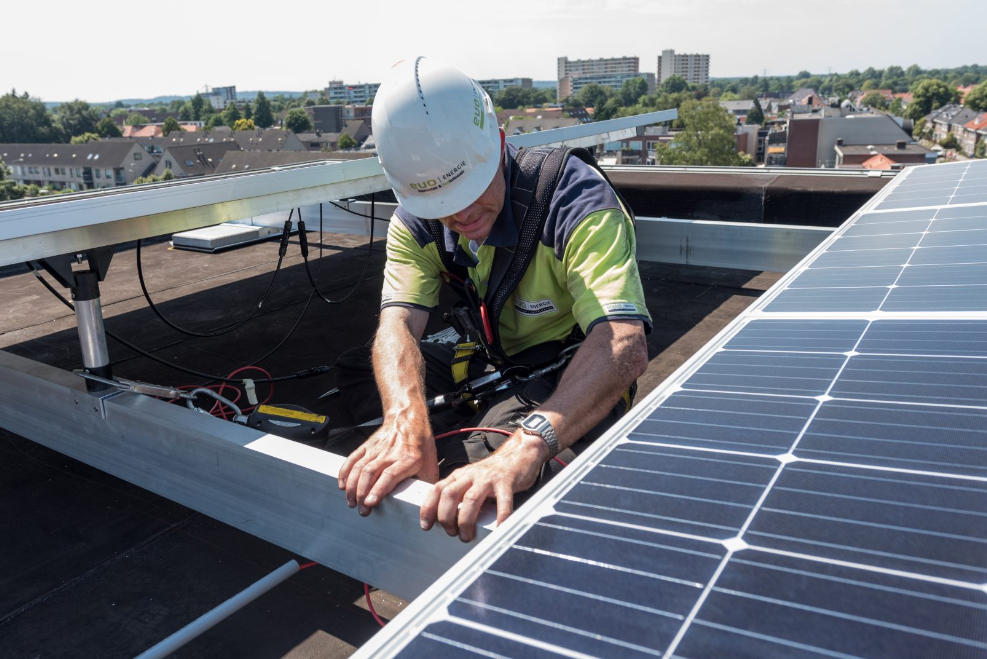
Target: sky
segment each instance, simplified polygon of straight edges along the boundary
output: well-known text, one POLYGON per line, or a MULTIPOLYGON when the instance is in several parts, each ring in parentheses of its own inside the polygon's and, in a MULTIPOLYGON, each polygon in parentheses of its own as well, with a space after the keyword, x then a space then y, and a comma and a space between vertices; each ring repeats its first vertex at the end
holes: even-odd
POLYGON ((352 82, 379 82, 393 63, 419 54, 446 60, 475 78, 528 77, 538 80, 556 79, 556 60, 638 55, 641 71, 656 71, 656 57, 663 49, 710 54, 710 76, 790 75, 805 70, 815 73, 916 64, 926 69, 987 62, 987 47, 975 38, 962 38, 963 27, 987 22, 987 5, 980 0, 954 0, 933 16, 925 0, 534 0, 504 3, 451 1, 426 3, 390 0, 339 3, 298 0, 284 4, 245 0, 235 4, 205 0, 192 4, 139 6, 116 5, 114 11, 92 7, 86 14, 75 1, 51 0, 43 12, 65 20, 44 21, 33 2, 13 0, 3 9, 6 29, 0 42, 0 90, 16 89, 51 102, 80 98, 92 102, 171 95, 191 95, 209 86, 235 85, 240 91, 323 89, 331 78, 352 82), (952 37, 945 27, 953 21, 952 37))

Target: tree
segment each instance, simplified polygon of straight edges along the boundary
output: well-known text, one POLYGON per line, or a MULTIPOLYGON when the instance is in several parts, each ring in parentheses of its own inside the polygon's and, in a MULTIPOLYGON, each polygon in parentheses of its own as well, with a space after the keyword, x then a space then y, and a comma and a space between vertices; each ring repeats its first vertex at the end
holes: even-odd
POLYGON ((99 141, 100 135, 94 132, 87 132, 82 134, 74 136, 70 139, 70 144, 85 144, 94 141, 99 141))
POLYGON ((582 88, 576 95, 577 102, 584 107, 591 107, 599 110, 606 102, 612 92, 608 89, 596 83, 589 83, 582 88))
POLYGON ((100 136, 105 138, 114 137, 121 137, 122 134, 119 128, 110 117, 103 117, 96 125, 96 131, 100 136))
POLYGON ((940 146, 946 149, 960 149, 960 143, 953 132, 949 132, 946 137, 939 142, 940 146))
POLYGON ((65 137, 72 137, 96 131, 96 125, 99 120, 99 114, 86 101, 76 100, 64 103, 57 108, 55 115, 56 120, 61 127, 65 137))
POLYGON ((270 103, 265 96, 263 92, 258 92, 255 102, 253 113, 253 118, 257 127, 262 128, 268 128, 274 124, 274 118, 270 103))
POLYGON ((870 108, 884 109, 888 107, 888 103, 885 96, 879 92, 875 91, 871 91, 863 96, 860 102, 863 106, 870 108))
POLYGON ((307 113, 302 108, 292 108, 287 114, 283 122, 284 128, 295 133, 299 133, 312 130, 313 125, 307 113))
POLYGON ((122 107, 115 108, 111 111, 109 116, 112 118, 115 118, 119 116, 124 116, 128 115, 129 111, 121 106, 122 107))
POLYGON ((124 125, 129 126, 135 126, 147 124, 147 120, 145 116, 136 112, 132 112, 128 114, 124 121, 124 125))
POLYGON ((974 153, 975 158, 982 159, 987 158, 987 139, 981 138, 977 143, 975 148, 974 153))
POLYGON ((25 187, 18 184, 15 181, 8 179, 9 169, 1 159, 0 162, 0 201, 9 201, 24 198, 26 191, 25 187))
POLYGON ((746 119, 746 124, 751 125, 760 125, 764 123, 764 116, 763 109, 756 97, 752 108, 748 113, 746 119))
POLYGON ((983 82, 965 95, 964 104, 967 108, 977 111, 987 111, 987 82, 983 82))
POLYGON ((657 151, 658 159, 661 164, 676 165, 694 165, 737 166, 751 164, 750 158, 743 158, 736 148, 735 123, 733 117, 714 98, 707 98, 700 101, 689 100, 683 103, 679 109, 679 116, 685 126, 669 145, 659 145, 657 151))
POLYGON ((163 135, 166 136, 170 133, 175 131, 182 132, 184 131, 179 124, 177 120, 173 117, 168 116, 163 123, 162 130, 163 135))
POLYGON ((688 88, 688 84, 682 76, 673 75, 663 81, 658 90, 663 93, 673 94, 684 91, 688 88))
POLYGON ((206 130, 211 130, 218 126, 222 126, 225 125, 221 114, 212 114, 206 122, 205 126, 206 130))
POLYGON ((236 120, 232 126, 232 129, 236 131, 253 130, 256 128, 255 123, 252 119, 241 118, 241 119, 236 120))
POLYGON ((178 110, 179 120, 185 122, 192 121, 192 107, 189 102, 185 102, 178 110))
POLYGON ((246 102, 244 106, 243 119, 252 119, 252 108, 250 103, 246 102))
POLYGON ((343 132, 340 136, 337 146, 340 150, 356 148, 358 145, 355 139, 348 134, 343 132))
POLYGON ((19 95, 14 90, 0 98, 0 143, 50 143, 60 141, 62 136, 57 126, 41 101, 30 97, 27 92, 19 95))
POLYGON ((198 92, 190 101, 192 117, 194 121, 200 121, 203 113, 203 106, 205 105, 205 101, 198 92))
POLYGON ((935 109, 955 100, 956 90, 940 79, 930 79, 919 80, 911 89, 913 99, 906 111, 906 116, 914 120, 925 116, 935 109))
POLYGON ((242 118, 241 114, 235 103, 231 103, 224 109, 223 116, 224 124, 231 127, 236 123, 236 121, 242 118))
POLYGON ((169 181, 174 179, 175 175, 171 169, 166 169, 164 173, 160 176, 162 181, 169 181))
POLYGON ((648 91, 648 87, 647 83, 643 77, 626 80, 622 85, 619 94, 620 100, 624 106, 628 106, 636 104, 641 97, 647 95, 648 91))
POLYGON ((902 99, 899 97, 894 99, 890 104, 888 108, 888 113, 894 116, 903 117, 905 109, 902 99))

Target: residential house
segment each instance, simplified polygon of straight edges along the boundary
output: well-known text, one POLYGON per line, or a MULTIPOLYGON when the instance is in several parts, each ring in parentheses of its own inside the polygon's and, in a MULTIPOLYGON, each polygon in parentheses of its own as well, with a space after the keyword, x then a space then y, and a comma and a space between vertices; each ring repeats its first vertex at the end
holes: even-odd
POLYGON ((335 132, 324 132, 318 131, 295 134, 308 152, 329 151, 335 151, 338 147, 338 143, 341 133, 335 132))
POLYGON ((312 122, 314 130, 329 133, 338 133, 342 131, 344 123, 343 115, 345 106, 336 104, 334 105, 318 105, 308 106, 303 108, 308 115, 312 122))
POLYGON ((223 174, 254 171, 308 162, 334 162, 372 157, 369 153, 346 152, 328 152, 248 151, 228 151, 216 169, 215 174, 223 174))
MULTIPOLYGON (((834 148, 840 139, 845 146, 876 145, 893 145, 902 140, 910 143, 911 137, 887 114, 859 114, 842 117, 795 116, 788 122, 787 141, 787 151, 785 155, 785 164, 790 167, 836 167, 837 155, 834 148)), ((769 141, 769 155, 778 155, 770 148, 774 144, 769 141)), ((779 158, 772 158, 773 163, 779 158)))
POLYGON ((826 104, 816 91, 811 88, 800 88, 785 99, 783 102, 789 106, 803 106, 822 107, 826 104))
POLYGON ((956 139, 962 139, 962 126, 977 117, 977 112, 956 104, 947 104, 926 116, 927 126, 931 123, 934 140, 938 142, 946 138, 948 134, 957 132, 953 130, 954 125, 960 125, 960 131, 956 139))
POLYGON ((935 164, 937 156, 935 152, 916 143, 911 143, 903 139, 890 144, 845 145, 842 138, 838 138, 834 148, 836 155, 836 167, 843 169, 861 168, 872 169, 900 169, 909 165, 935 164))
POLYGON ((349 135, 359 146, 371 135, 370 119, 352 119, 346 121, 341 133, 349 135))
POLYGON ((972 157, 974 155, 977 143, 982 140, 984 135, 987 134, 987 113, 981 113, 977 117, 963 125, 963 132, 961 140, 961 148, 967 155, 972 157))
POLYGON ((735 119, 738 124, 745 120, 747 115, 754 107, 754 100, 730 100, 728 101, 720 101, 720 105, 728 111, 735 119))
POLYGON ((355 105, 351 104, 342 106, 342 120, 363 119, 370 120, 372 113, 372 106, 368 105, 355 105))
POLYGON ((170 146, 165 149, 154 171, 155 175, 161 176, 168 170, 172 171, 173 175, 178 178, 206 176, 214 173, 227 152, 240 150, 236 140, 228 140, 219 142, 170 146))
POLYGON ((239 131, 232 131, 231 136, 243 151, 306 151, 305 147, 296 134, 286 130, 270 128, 239 131))
POLYGON ((52 186, 56 189, 86 190, 130 185, 137 178, 146 174, 155 164, 154 160, 138 143, 128 140, 100 140, 82 144, 0 144, 0 158, 11 170, 11 179, 23 185, 33 184, 42 187, 52 186))

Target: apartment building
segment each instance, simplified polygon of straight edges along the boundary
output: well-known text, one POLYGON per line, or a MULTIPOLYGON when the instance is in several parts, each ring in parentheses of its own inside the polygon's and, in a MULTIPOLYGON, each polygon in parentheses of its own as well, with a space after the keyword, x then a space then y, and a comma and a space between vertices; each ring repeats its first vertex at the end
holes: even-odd
POLYGON ((619 89, 625 81, 637 78, 644 78, 647 84, 649 94, 654 94, 656 86, 655 74, 648 72, 629 72, 625 73, 614 73, 595 75, 568 75, 559 79, 557 97, 560 102, 579 93, 582 88, 591 83, 595 83, 605 87, 619 89))
POLYGON ((157 161, 137 142, 127 140, 99 141, 83 144, 0 144, 0 159, 10 168, 12 180, 23 185, 51 186, 56 189, 84 190, 123 186, 128 185, 154 167, 157 161))
POLYGON ((566 57, 558 57, 557 62, 557 80, 569 76, 639 73, 639 57, 600 58, 596 59, 571 60, 566 57))
POLYGON ((528 89, 533 88, 533 82, 531 78, 504 78, 500 79, 493 79, 477 80, 478 84, 492 97, 498 92, 510 87, 520 87, 528 89))
POLYGON ((381 83, 345 83, 342 81, 335 80, 330 81, 325 91, 326 96, 331 104, 360 105, 367 105, 373 100, 381 83))
POLYGON ((662 54, 657 57, 657 84, 661 84, 665 80, 672 76, 679 76, 685 79, 689 84, 704 85, 709 83, 709 64, 710 56, 706 54, 676 54, 673 49, 662 50, 662 54))
POLYGON ((237 95, 235 86, 228 86, 224 87, 214 87, 210 89, 207 88, 207 92, 202 97, 208 101, 213 108, 220 110, 225 109, 228 105, 237 103, 237 95))

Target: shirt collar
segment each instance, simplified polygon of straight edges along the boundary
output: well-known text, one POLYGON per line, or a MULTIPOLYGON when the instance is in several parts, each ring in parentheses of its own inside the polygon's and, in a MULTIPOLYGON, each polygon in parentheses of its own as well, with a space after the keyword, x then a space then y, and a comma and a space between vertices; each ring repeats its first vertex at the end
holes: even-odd
MULTIPOLYGON (((512 247, 516 245, 518 240, 518 230, 512 209, 511 196, 511 181, 515 155, 518 148, 508 143, 506 149, 504 171, 505 182, 504 205, 483 245, 497 247, 512 247)), ((459 235, 443 227, 443 233, 446 249, 453 254, 454 262, 467 267, 475 267, 477 263, 467 249, 462 248, 458 243, 459 235)))

